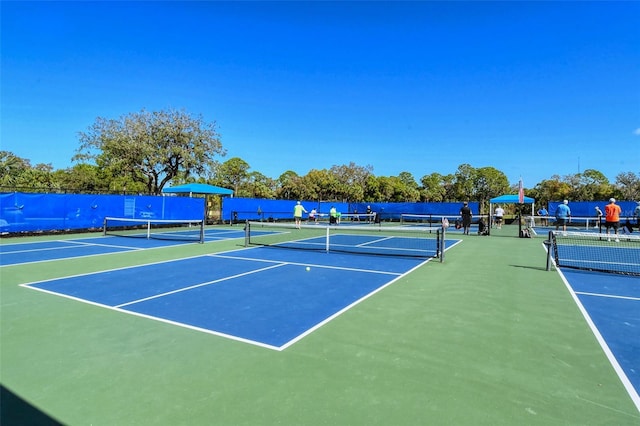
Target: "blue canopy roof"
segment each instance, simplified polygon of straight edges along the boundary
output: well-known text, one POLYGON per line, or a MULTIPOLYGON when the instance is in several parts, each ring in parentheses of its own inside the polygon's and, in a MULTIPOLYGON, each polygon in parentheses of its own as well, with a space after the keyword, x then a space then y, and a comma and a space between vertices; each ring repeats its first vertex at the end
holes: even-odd
POLYGON ((203 194, 226 195, 233 195, 233 190, 228 189, 206 184, 194 183, 179 185, 163 189, 162 193, 203 194))
MULTIPOLYGON (((495 203, 510 204, 519 204, 519 198, 518 194, 510 195, 511 194, 506 194, 490 199, 490 203, 495 204, 495 203)), ((533 204, 535 200, 532 198, 524 196, 524 204, 533 204)))

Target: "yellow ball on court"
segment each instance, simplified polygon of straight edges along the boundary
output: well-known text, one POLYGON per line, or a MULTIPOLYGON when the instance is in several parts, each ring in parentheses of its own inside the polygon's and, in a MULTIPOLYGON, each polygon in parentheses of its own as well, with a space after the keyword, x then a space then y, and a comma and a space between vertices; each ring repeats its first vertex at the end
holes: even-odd
POLYGON ((311 268, 310 267, 306 267, 306 271, 310 271, 311 268))

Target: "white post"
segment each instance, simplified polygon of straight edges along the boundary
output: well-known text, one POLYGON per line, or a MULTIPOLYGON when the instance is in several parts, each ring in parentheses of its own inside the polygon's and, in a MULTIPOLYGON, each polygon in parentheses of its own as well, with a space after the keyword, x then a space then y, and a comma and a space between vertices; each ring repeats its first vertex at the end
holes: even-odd
POLYGON ((329 252, 330 242, 329 244, 330 228, 331 227, 327 226, 326 231, 326 252, 329 252))

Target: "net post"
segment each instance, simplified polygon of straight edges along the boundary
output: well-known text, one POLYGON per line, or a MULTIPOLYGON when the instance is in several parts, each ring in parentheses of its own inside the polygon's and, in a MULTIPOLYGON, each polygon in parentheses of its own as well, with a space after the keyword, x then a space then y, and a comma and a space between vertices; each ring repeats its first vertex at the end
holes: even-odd
POLYGON ((106 236, 107 234, 107 223, 108 217, 105 217, 103 221, 103 236, 106 236))
POLYGON ((250 225, 249 220, 246 220, 245 223, 244 232, 245 230, 245 247, 249 247, 250 241, 250 225))
POLYGON ((205 240, 205 232, 204 228, 205 220, 207 219, 203 219, 200 223, 200 239, 199 243, 203 244, 205 240))
POLYGON ((150 233, 151 229, 151 221, 147 221, 147 234, 146 238, 149 239, 150 239, 151 231, 150 233))
POLYGON ((550 271, 551 269, 551 259, 552 245, 553 231, 549 231, 548 238, 548 239, 544 241, 544 245, 546 246, 547 252, 546 267, 546 271, 550 271))
POLYGON ((326 252, 328 253, 330 249, 330 228, 329 225, 326 229, 325 249, 326 252))
POLYGON ((440 247, 439 246, 440 256, 440 263, 444 263, 445 251, 445 239, 446 231, 444 227, 442 227, 442 228, 438 230, 438 234, 437 237, 440 247))

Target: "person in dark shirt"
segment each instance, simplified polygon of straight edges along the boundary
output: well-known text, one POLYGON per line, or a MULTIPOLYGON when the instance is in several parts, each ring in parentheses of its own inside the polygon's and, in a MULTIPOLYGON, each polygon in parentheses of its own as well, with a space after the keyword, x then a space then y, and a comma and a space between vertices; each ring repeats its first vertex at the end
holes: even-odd
POLYGON ((467 202, 464 202, 462 207, 460 210, 460 215, 462 216, 462 220, 463 234, 465 235, 469 235, 469 231, 472 219, 472 212, 467 202))

